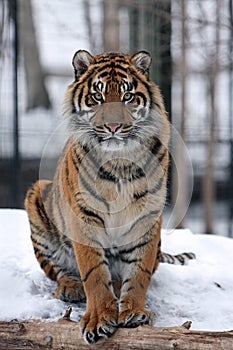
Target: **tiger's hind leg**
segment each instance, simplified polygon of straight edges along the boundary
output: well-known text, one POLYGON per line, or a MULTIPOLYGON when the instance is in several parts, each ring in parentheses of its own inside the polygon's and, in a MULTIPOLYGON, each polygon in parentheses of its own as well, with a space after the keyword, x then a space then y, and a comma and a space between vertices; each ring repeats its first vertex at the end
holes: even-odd
POLYGON ((52 182, 44 180, 35 183, 27 193, 25 201, 25 207, 27 211, 29 219, 31 231, 31 239, 36 257, 41 267, 44 271, 47 277, 57 282, 58 286, 55 292, 55 297, 64 301, 73 302, 78 302, 85 299, 85 295, 76 262, 72 245, 71 240, 60 232, 56 227, 54 222, 52 221, 45 208, 46 201, 51 201, 51 194, 52 182))
POLYGON ((58 286, 56 290, 55 291, 54 295, 56 298, 66 302, 75 303, 81 302, 86 300, 84 291, 82 283, 80 282, 69 279, 64 278, 64 279, 58 281, 58 286))

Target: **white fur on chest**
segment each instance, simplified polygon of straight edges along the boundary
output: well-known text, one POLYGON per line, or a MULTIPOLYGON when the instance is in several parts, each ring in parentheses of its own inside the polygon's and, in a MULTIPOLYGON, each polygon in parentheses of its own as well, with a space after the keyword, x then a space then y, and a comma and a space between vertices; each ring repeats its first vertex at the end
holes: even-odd
POLYGON ((111 234, 111 232, 118 232, 120 229, 125 231, 129 229, 131 224, 130 220, 132 216, 132 203, 133 199, 134 187, 129 181, 125 180, 119 180, 117 184, 114 184, 117 195, 115 200, 109 202, 109 212, 105 216, 105 226, 108 233, 111 234))

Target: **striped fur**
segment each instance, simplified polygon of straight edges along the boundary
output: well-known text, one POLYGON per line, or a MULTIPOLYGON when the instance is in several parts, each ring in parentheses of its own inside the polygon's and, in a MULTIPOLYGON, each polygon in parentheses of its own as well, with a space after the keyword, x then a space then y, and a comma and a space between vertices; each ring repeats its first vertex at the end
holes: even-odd
POLYGON ((190 252, 185 252, 180 254, 174 255, 173 255, 166 253, 162 252, 161 256, 160 256, 159 260, 161 263, 165 263, 179 265, 185 265, 187 264, 189 260, 196 259, 196 257, 194 253, 190 252))
POLYGON ((166 186, 168 162, 168 147, 170 134, 169 125, 159 89, 149 78, 148 72, 151 61, 150 55, 146 52, 142 51, 132 56, 116 53, 103 54, 95 57, 84 51, 78 51, 73 58, 75 80, 68 88, 64 101, 64 113, 70 132, 70 137, 60 158, 53 182, 44 180, 37 181, 28 192, 25 201, 31 228, 31 236, 36 258, 48 277, 58 282, 56 297, 69 302, 77 302, 86 298, 87 303, 86 312, 81 321, 81 326, 86 342, 93 343, 100 337, 108 337, 120 326, 129 327, 152 323, 152 314, 144 308, 146 292, 152 275, 158 265, 159 261, 173 263, 178 261, 182 264, 193 257, 190 253, 176 256, 160 253, 160 240, 161 217, 166 195, 166 186))

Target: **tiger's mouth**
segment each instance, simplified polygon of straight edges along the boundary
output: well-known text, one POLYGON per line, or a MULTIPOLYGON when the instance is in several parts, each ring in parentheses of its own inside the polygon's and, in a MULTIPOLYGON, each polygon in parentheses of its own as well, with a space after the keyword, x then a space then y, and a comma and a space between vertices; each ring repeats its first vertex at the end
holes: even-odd
POLYGON ((102 125, 95 125, 93 126, 93 130, 97 136, 99 140, 99 142, 109 144, 117 143, 117 144, 121 143, 124 144, 127 140, 134 126, 130 125, 125 125, 121 123, 111 122, 113 123, 105 123, 102 125))
POLYGON ((128 144, 129 140, 128 138, 117 135, 108 135, 104 137, 99 137, 99 143, 103 148, 104 150, 109 151, 116 151, 123 150, 128 144))
POLYGON ((110 140, 115 141, 117 141, 115 140, 120 141, 125 141, 125 139, 121 136, 113 134, 114 135, 108 135, 102 138, 102 142, 107 141, 112 141, 110 140))

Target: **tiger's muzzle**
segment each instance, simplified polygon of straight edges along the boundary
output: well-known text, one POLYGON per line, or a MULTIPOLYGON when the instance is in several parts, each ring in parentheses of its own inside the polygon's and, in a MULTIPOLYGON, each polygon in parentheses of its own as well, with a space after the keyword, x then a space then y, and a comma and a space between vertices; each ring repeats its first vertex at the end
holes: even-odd
POLYGON ((133 119, 130 110, 131 108, 120 102, 111 102, 109 103, 104 103, 103 105, 95 107, 95 113, 93 119, 92 117, 93 129, 99 138, 100 137, 103 141, 111 139, 123 140, 128 137, 129 134, 133 128, 133 119))

